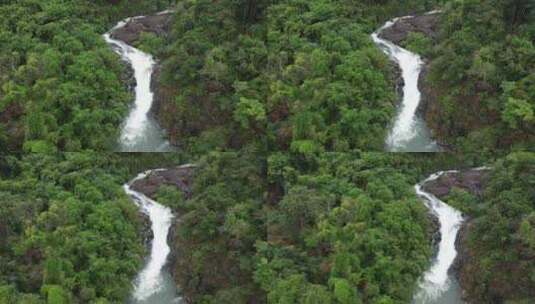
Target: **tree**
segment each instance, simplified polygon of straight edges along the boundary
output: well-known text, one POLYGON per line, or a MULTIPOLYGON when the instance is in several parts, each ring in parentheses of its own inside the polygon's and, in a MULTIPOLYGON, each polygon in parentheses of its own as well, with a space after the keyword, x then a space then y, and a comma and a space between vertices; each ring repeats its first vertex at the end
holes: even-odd
POLYGON ((257 100, 243 97, 240 97, 240 100, 234 112, 234 119, 239 122, 242 128, 247 129, 251 127, 261 128, 263 123, 266 121, 266 115, 264 105, 257 100))
POLYGON ((516 99, 512 97, 509 97, 505 106, 505 109, 502 115, 503 119, 507 122, 510 127, 515 129, 520 127, 524 125, 531 125, 535 123, 535 106, 527 101, 520 99, 516 99))
POLYGON ((357 303, 361 303, 360 299, 357 297, 355 289, 351 285, 347 280, 343 279, 333 279, 332 283, 334 291, 334 298, 336 299, 337 303, 344 304, 357 303))

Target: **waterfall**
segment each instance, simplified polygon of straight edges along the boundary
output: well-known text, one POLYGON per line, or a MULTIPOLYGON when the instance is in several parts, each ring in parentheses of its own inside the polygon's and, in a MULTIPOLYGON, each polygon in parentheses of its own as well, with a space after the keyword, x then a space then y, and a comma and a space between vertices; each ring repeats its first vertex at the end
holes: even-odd
MULTIPOLYGON (((128 18, 120 22, 107 33, 103 35, 107 43, 112 46, 113 50, 120 55, 126 61, 130 63, 134 71, 134 76, 136 81, 135 94, 135 102, 123 124, 118 144, 118 150, 121 152, 160 152, 173 151, 173 148, 166 139, 166 134, 149 114, 153 101, 153 93, 151 90, 151 79, 155 63, 152 56, 119 40, 111 38, 111 32, 125 26, 129 21, 134 19, 143 18, 143 16, 128 18)), ((162 14, 168 12, 166 11, 159 13, 162 14)))
POLYGON ((176 289, 175 284, 169 273, 164 269, 170 250, 167 240, 168 235, 171 224, 174 217, 170 209, 160 204, 141 193, 131 189, 130 185, 136 181, 144 178, 154 170, 150 170, 140 174, 129 183, 123 186, 125 191, 132 199, 140 209, 141 211, 149 216, 151 223, 151 227, 153 234, 150 255, 145 266, 139 274, 134 283, 134 290, 131 301, 133 303, 180 303, 180 298, 176 296, 176 289))
POLYGON ((456 281, 447 273, 457 256, 457 252, 455 246, 455 241, 463 219, 461 212, 444 203, 432 194, 425 191, 422 188, 425 183, 435 180, 446 173, 454 173, 458 171, 442 171, 432 175, 420 183, 415 186, 416 194, 423 200, 425 204, 438 219, 440 224, 440 232, 441 238, 436 257, 433 261, 430 269, 426 271, 420 281, 419 288, 413 299, 413 303, 427 303, 440 304, 438 303, 450 304, 461 303, 459 287, 456 281))
POLYGON ((412 152, 435 152, 439 151, 439 147, 431 138, 430 133, 424 121, 419 117, 416 114, 421 98, 421 93, 418 87, 418 81, 423 65, 423 61, 420 56, 400 47, 389 41, 378 37, 383 30, 392 26, 399 20, 412 17, 408 16, 394 19, 385 23, 382 27, 372 34, 373 41, 394 61, 398 64, 402 72, 402 77, 404 81, 403 94, 402 100, 395 120, 386 140, 386 149, 389 151, 412 152))

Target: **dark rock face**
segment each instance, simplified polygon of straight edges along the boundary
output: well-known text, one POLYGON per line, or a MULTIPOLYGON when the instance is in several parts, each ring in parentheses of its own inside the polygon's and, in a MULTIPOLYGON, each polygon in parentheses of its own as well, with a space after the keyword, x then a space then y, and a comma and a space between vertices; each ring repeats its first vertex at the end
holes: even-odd
POLYGON ((422 187, 424 191, 431 193, 440 199, 442 199, 447 196, 454 187, 461 188, 477 196, 481 196, 483 192, 485 183, 489 177, 490 171, 488 170, 477 170, 473 169, 471 170, 456 172, 449 172, 444 174, 436 180, 428 182, 422 187))
MULTIPOLYGON (((22 149, 22 143, 24 140, 25 133, 23 125, 21 122, 21 118, 24 113, 24 108, 20 103, 16 102, 12 102, 5 107, 0 113, 0 127, 3 127, 8 135, 6 143, 6 147, 2 147, 8 151, 17 151, 22 149)), ((0 99, 3 97, 0 91, 0 99)))
POLYGON ((161 70, 161 66, 157 64, 157 65, 154 66, 153 73, 152 73, 150 86, 151 90, 154 94, 153 104, 152 105, 150 110, 150 114, 154 116, 156 116, 155 114, 159 113, 159 112, 161 108, 161 98, 156 97, 161 95, 160 90, 160 85, 161 70))
POLYGON ((177 132, 178 133, 181 126, 174 119, 169 122, 169 118, 165 116, 173 116, 169 113, 176 113, 174 98, 176 89, 165 85, 161 79, 161 66, 156 63, 151 79, 151 89, 154 95, 152 105, 149 113, 158 123, 161 126, 166 130, 169 142, 175 146, 179 145, 177 132))
POLYGON ((172 13, 167 13, 163 14, 153 15, 149 16, 137 17, 130 19, 124 27, 117 29, 111 33, 111 37, 115 39, 121 40, 130 45, 134 43, 139 39, 142 32, 149 32, 153 33, 157 35, 162 35, 166 34, 169 30, 170 25, 172 17, 172 13))
POLYGON ((473 228, 473 223, 471 219, 467 219, 461 227, 458 233, 456 241, 455 246, 458 252, 457 256, 450 270, 454 273, 461 287, 462 294, 462 298, 469 303, 473 302, 468 300, 469 296, 466 290, 466 286, 473 285, 473 282, 467 282, 468 277, 462 273, 469 272, 473 272, 474 270, 472 266, 471 266, 477 258, 469 249, 467 245, 469 233, 473 228))
POLYGON ((438 247, 441 240, 440 227, 440 223, 436 215, 428 211, 427 215, 430 225, 428 228, 427 233, 429 239, 430 239, 433 249, 434 254, 433 255, 433 259, 438 253, 438 247))
POLYGON ((403 89, 405 84, 404 80, 402 76, 402 72, 400 67, 397 63, 393 62, 391 64, 392 69, 391 82, 394 83, 395 89, 397 96, 399 96, 401 101, 401 96, 403 96, 403 89))
POLYGON ((440 14, 437 13, 435 14, 424 15, 404 18, 399 19, 394 25, 382 31, 379 36, 384 39, 388 40, 398 45, 405 40, 410 32, 419 32, 429 37, 435 41, 438 39, 438 25, 440 18, 440 14))
POLYGON ((128 90, 128 91, 133 93, 137 84, 134 74, 135 73, 131 65, 129 64, 124 64, 125 69, 120 78, 121 82, 125 85, 128 90))
POLYGON ((150 219, 148 215, 142 212, 138 212, 139 216, 142 223, 139 233, 141 234, 143 240, 143 244, 144 244, 146 249, 150 251, 150 245, 154 237, 151 227, 151 223, 150 219))
POLYGON ((437 129, 437 125, 441 125, 447 122, 437 121, 437 118, 434 113, 437 113, 437 109, 440 107, 438 101, 438 92, 436 87, 431 84, 428 77, 430 69, 430 64, 428 61, 422 68, 418 83, 418 88, 421 93, 421 100, 417 109, 417 115, 423 118, 434 135, 434 139, 441 148, 445 151, 455 151, 454 146, 446 142, 437 129))
POLYGON ((159 188, 163 185, 175 186, 183 192, 186 199, 191 198, 193 180, 195 165, 184 165, 177 167, 154 171, 147 175, 146 178, 135 181, 131 186, 133 190, 140 192, 153 199, 159 188))

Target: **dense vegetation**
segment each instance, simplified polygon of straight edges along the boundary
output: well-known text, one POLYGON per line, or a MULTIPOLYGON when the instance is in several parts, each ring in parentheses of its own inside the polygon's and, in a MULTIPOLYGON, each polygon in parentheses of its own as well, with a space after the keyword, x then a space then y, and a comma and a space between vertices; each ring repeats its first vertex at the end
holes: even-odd
POLYGON ((57 155, 34 154, 21 157, 2 157, 2 167, 0 185, 0 303, 44 303, 58 304, 77 303, 105 303, 122 301, 129 294, 132 279, 141 265, 144 252, 138 228, 141 224, 137 209, 120 187, 127 171, 119 168, 108 155, 74 153, 57 155))
POLYGON ((441 25, 442 36, 440 44, 435 48, 431 66, 430 81, 437 95, 432 111, 426 119, 440 138, 456 146, 459 151, 477 151, 482 148, 490 150, 497 148, 533 149, 535 143, 535 2, 520 0, 504 0, 478 1, 450 1, 446 7, 441 25))
POLYGON ((323 153, 305 157, 301 154, 276 153, 265 159, 257 154, 225 153, 210 153, 197 159, 175 154, 118 154, 73 153, 56 155, 36 154, 2 157, 0 164, 0 236, 0 298, 7 299, 4 303, 122 302, 131 291, 131 281, 141 265, 143 250, 140 233, 141 221, 136 208, 119 186, 141 170, 194 161, 198 165, 192 185, 192 195, 187 197, 172 187, 162 187, 156 196, 157 200, 171 207, 179 216, 174 232, 174 275, 185 296, 196 303, 246 303, 253 300, 263 303, 405 303, 410 300, 416 281, 429 262, 433 229, 424 205, 414 196, 413 185, 430 173, 440 170, 491 164, 495 169, 483 198, 477 199, 461 191, 455 191, 448 201, 474 218, 468 246, 480 259, 471 269, 476 280, 466 287, 474 298, 489 302, 514 290, 515 299, 531 298, 533 244, 533 199, 534 153, 515 153, 495 160, 494 156, 434 154, 323 153), (492 288, 493 282, 500 282, 500 289, 492 288), (499 271, 506 264, 511 271, 499 271))
POLYGON ((477 302, 502 303, 506 300, 528 301, 532 299, 533 273, 533 186, 535 174, 533 153, 514 153, 506 156, 450 155, 424 155, 369 153, 323 153, 306 159, 298 154, 275 153, 264 163, 243 154, 211 154, 201 160, 192 198, 185 200, 179 192, 166 188, 157 199, 175 207, 183 217, 178 221, 175 251, 181 257, 174 266, 178 285, 183 287, 184 295, 196 303, 247 303, 251 301, 273 303, 408 303, 417 279, 429 262, 432 227, 423 204, 415 197, 412 186, 431 172, 456 168, 460 169, 486 164, 494 168, 483 197, 477 198, 459 190, 454 191, 448 201, 471 216, 469 243, 462 246, 475 255, 475 264, 468 264, 462 271, 470 275, 466 288, 471 299, 477 302))
POLYGON ((383 149, 384 139, 395 110, 394 68, 385 55, 373 44, 369 36, 384 20, 411 12, 424 12, 445 1, 421 0, 398 1, 306 0, 178 0, 172 31, 166 38, 145 32, 135 45, 161 58, 159 121, 167 128, 173 142, 179 142, 188 154, 157 154, 55 153, 59 151, 110 150, 132 97, 124 83, 125 67, 100 36, 121 18, 166 8, 171 1, 0 0, 0 231, 0 303, 118 303, 126 301, 144 255, 139 212, 119 186, 143 170, 189 162, 197 164, 190 198, 171 186, 160 188, 155 198, 180 215, 174 233, 173 273, 183 294, 194 303, 409 303, 418 278, 430 262, 433 226, 421 201, 414 196, 413 185, 433 171, 491 164, 494 169, 484 195, 478 198, 456 189, 447 201, 471 216, 467 249, 479 258, 470 265, 466 289, 477 302, 531 301, 535 282, 535 156, 531 153, 496 152, 496 148, 526 150, 535 147, 535 26, 535 6, 526 0, 447 1, 442 19, 439 45, 419 33, 411 33, 403 45, 431 59, 429 81, 436 89, 426 117, 439 138, 463 151, 484 151, 480 154, 411 155, 362 152, 383 149))
POLYGON ((478 197, 461 190, 456 191, 445 200, 449 203, 455 205, 471 217, 469 221, 465 246, 469 255, 466 259, 466 265, 461 271, 461 282, 470 297, 478 302, 493 303, 528 303, 535 299, 534 289, 535 279, 535 154, 520 152, 511 154, 497 162, 493 167, 493 171, 482 196, 478 197))
POLYGON ((23 0, 21 1, 0 1, 0 85, 0 152, 23 150, 32 152, 77 151, 84 149, 110 150, 113 144, 131 98, 121 79, 124 72, 124 66, 103 40, 101 34, 122 16, 150 11, 167 6, 169 1, 156 0, 150 1, 124 1, 116 5, 109 1, 23 0))
POLYGON ((402 174, 398 170, 407 164, 403 157, 374 153, 361 155, 353 154, 326 154, 304 164, 280 154, 274 155, 268 160, 268 178, 273 184, 274 189, 280 189, 280 200, 275 200, 267 207, 268 223, 268 239, 257 244, 258 263, 254 279, 268 292, 268 303, 405 303, 410 301, 416 280, 428 264, 431 251, 428 219, 424 205, 417 199, 412 190, 413 178, 410 174, 402 174))
POLYGON ((193 151, 204 151, 216 148, 235 149, 245 146, 250 150, 287 150, 308 153, 323 151, 347 151, 351 149, 382 150, 387 127, 393 116, 395 95, 390 61, 373 43, 369 35, 387 16, 411 10, 431 9, 433 1, 383 1, 380 5, 374 2, 336 1, 317 0, 313 1, 292 0, 286 1, 187 1, 179 2, 172 33, 169 38, 169 46, 162 52, 163 62, 162 84, 165 90, 159 116, 164 126, 173 138, 193 151))
MULTIPOLYGON (((383 21, 397 15, 428 10, 440 4, 444 7, 439 44, 433 48, 430 40, 417 33, 410 34, 404 45, 430 58, 432 62, 428 82, 433 88, 433 100, 426 118, 439 140, 463 151, 500 148, 526 149, 535 145, 534 128, 535 8, 531 1, 520 0, 464 1, 368 1, 290 0, 280 1, 252 0, 198 1, 178 0, 172 33, 165 39, 146 33, 142 35, 139 46, 156 54, 163 59, 161 106, 157 116, 174 141, 193 152, 246 147, 250 151, 290 151, 308 153, 323 151, 382 150, 386 131, 394 113, 396 97, 394 90, 392 64, 371 41, 369 35, 383 21)), ((0 2, 0 46, 0 149, 7 151, 51 152, 55 151, 106 150, 112 148, 131 96, 124 85, 124 67, 100 37, 118 18, 162 9, 175 1, 163 0, 142 1, 24 0, 0 2)))
MULTIPOLYGON (((530 1, 520 0, 466 1, 362 1, 294 0, 276 1, 254 0, 198 1, 178 1, 172 33, 166 39, 145 33, 138 45, 163 59, 161 106, 157 116, 173 140, 191 151, 208 151, 215 148, 238 149, 244 146, 250 151, 297 151, 307 153, 322 151, 382 150, 386 131, 394 113, 396 97, 394 90, 392 65, 371 41, 368 35, 383 21, 396 15, 433 9, 439 3, 445 3, 439 43, 434 49, 428 39, 417 33, 410 34, 404 45, 431 58, 429 83, 433 88, 433 99, 426 118, 438 139, 463 151, 475 151, 481 147, 525 149, 534 145, 534 118, 535 8, 530 1)), ((0 2, 0 13, 5 16, 0 24, 0 145, 4 151, 24 150, 33 152, 74 151, 85 149, 109 150, 113 145, 131 97, 123 83, 124 67, 99 35, 121 17, 163 9, 175 1, 164 0, 140 1, 24 0, 0 2)))
POLYGON ((255 299, 265 304, 263 293, 252 280, 255 262, 255 242, 266 239, 265 218, 263 207, 263 196, 265 189, 265 180, 262 173, 265 161, 255 155, 240 155, 232 153, 211 153, 197 162, 198 166, 193 186, 193 197, 183 202, 179 192, 158 193, 158 201, 170 205, 180 202, 175 210, 181 215, 176 227, 175 242, 176 255, 180 257, 175 262, 174 272, 177 284, 188 298, 195 303, 248 303, 255 299))
POLYGON ((174 266, 175 277, 185 296, 196 303, 323 303, 405 303, 410 300, 416 281, 429 262, 432 229, 424 205, 415 196, 412 186, 424 176, 441 168, 463 167, 473 165, 472 157, 456 157, 444 155, 392 155, 380 153, 321 154, 305 160, 298 155, 275 154, 265 161, 254 155, 244 155, 233 153, 211 153, 199 161, 191 198, 187 199, 176 189, 163 186, 157 196, 159 202, 173 207, 180 216, 177 222, 174 248, 178 257, 174 266))

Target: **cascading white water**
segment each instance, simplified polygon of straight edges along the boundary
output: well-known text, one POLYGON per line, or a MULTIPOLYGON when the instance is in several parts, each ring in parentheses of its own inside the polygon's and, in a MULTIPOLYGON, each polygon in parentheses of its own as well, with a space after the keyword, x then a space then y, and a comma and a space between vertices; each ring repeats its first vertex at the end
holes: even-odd
MULTIPOLYGON (((118 150, 121 152, 159 152, 172 151, 173 148, 165 138, 165 133, 150 116, 149 112, 152 106, 153 100, 153 93, 151 90, 151 79, 155 62, 152 56, 141 51, 119 40, 111 38, 111 33, 115 30, 123 27, 131 20, 144 17, 143 16, 124 19, 120 22, 107 33, 103 35, 105 39, 122 58, 130 63, 134 71, 134 76, 136 81, 134 105, 123 125, 120 136, 118 150)), ((168 10, 160 13, 161 14, 169 12, 168 10)))
POLYGON ((455 246, 455 241, 463 219, 461 212, 444 203, 432 194, 422 190, 422 186, 426 183, 437 179, 445 173, 458 172, 456 171, 437 172, 420 183, 414 186, 418 196, 422 198, 425 204, 438 219, 440 224, 440 232, 441 238, 438 249, 438 253, 429 270, 425 272, 420 282, 419 289, 413 298, 413 303, 424 304, 432 303, 437 304, 441 303, 448 304, 462 303, 460 296, 459 288, 456 281, 448 273, 448 271, 454 261, 457 254, 455 246))
POLYGON ((399 64, 404 82, 402 102, 393 126, 386 140, 386 148, 390 151, 415 152, 435 152, 439 151, 439 147, 431 138, 430 133, 423 120, 416 115, 417 109, 421 99, 421 95, 418 85, 419 77, 422 69, 423 61, 420 56, 400 47, 389 41, 378 37, 383 30, 392 26, 399 20, 412 17, 410 16, 393 19, 387 22, 372 35, 373 41, 393 60, 399 64))
POLYGON ((172 220, 174 217, 170 209, 160 204, 141 193, 131 189, 130 185, 134 182, 144 178, 154 170, 150 170, 140 174, 128 184, 123 185, 125 191, 133 200, 138 205, 142 212, 148 215, 150 219, 153 236, 150 255, 147 263, 136 279, 133 293, 131 303, 160 303, 164 304, 173 303, 180 303, 180 298, 176 296, 176 290, 175 285, 168 272, 162 271, 165 265, 171 249, 167 243, 167 239, 172 220))

